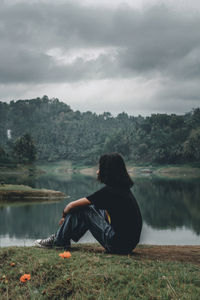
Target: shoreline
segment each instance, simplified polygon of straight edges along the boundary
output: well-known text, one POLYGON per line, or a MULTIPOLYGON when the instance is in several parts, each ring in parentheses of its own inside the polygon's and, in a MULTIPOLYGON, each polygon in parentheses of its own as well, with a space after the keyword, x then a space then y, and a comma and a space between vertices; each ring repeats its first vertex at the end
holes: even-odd
POLYGON ((2 184, 4 185, 0 185, 0 203, 14 202, 21 201, 19 202, 26 201, 36 201, 47 200, 62 199, 67 197, 65 194, 59 191, 50 190, 44 189, 34 189, 28 186, 22 185, 16 185, 2 184))
MULTIPOLYGON (((127 168, 129 174, 134 177, 149 177, 153 176, 165 178, 189 178, 187 177, 194 178, 200 178, 200 168, 198 167, 193 167, 184 165, 178 166, 162 166, 154 167, 136 166, 132 166, 128 165, 127 168)), ((85 167, 81 169, 78 170, 78 172, 84 175, 91 176, 92 176, 96 175, 97 167, 93 166, 94 167, 85 167)))
MULTIPOLYGON (((6 167, 0 167, 0 175, 8 175, 30 176, 39 176, 52 174, 57 176, 65 174, 67 175, 77 173, 88 176, 96 176, 96 172, 98 168, 98 165, 92 166, 73 166, 71 162, 63 160, 64 161, 59 161, 50 163, 46 163, 37 164, 33 166, 27 165, 20 165, 16 168, 6 167)), ((128 164, 127 162, 127 169, 130 175, 134 177, 149 177, 153 176, 165 178, 188 178, 186 177, 195 178, 200 178, 200 169, 199 165, 184 164, 178 165, 142 165, 128 164)))

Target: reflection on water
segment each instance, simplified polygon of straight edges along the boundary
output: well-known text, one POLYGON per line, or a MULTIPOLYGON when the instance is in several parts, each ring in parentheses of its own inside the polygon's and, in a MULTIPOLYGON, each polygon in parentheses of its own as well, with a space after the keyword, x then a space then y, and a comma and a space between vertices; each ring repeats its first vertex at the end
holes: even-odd
MULTIPOLYGON (((142 214, 144 223, 141 241, 142 243, 157 244, 200 244, 200 190, 199 179, 185 180, 170 180, 154 178, 136 178, 133 191, 138 201, 142 214)), ((58 228, 57 224, 63 208, 68 202, 88 195, 102 186, 93 178, 78 174, 67 175, 63 174, 58 176, 42 176, 38 178, 31 177, 25 178, 13 176, 3 180, 9 183, 26 184, 38 188, 45 188, 59 190, 70 196, 70 198, 58 202, 50 203, 14 204, 9 204, 5 206, 0 206, 0 246, 13 245, 30 245, 32 240, 42 237, 45 237, 54 232, 58 228)), ((88 233, 82 240, 84 242, 94 241, 88 233)))
POLYGON ((141 208, 142 214, 144 219, 147 224, 154 228, 161 229, 175 229, 184 226, 194 231, 198 236, 200 233, 200 185, 199 179, 185 180, 172 180, 154 179, 150 180, 146 179, 147 180, 138 180, 135 189, 135 195, 138 199, 141 208))

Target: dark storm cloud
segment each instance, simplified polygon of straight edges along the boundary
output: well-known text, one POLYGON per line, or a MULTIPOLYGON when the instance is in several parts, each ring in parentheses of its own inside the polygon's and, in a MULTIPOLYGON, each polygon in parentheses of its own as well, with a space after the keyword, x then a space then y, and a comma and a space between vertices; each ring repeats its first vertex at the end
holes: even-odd
MULTIPOLYGON (((44 53, 29 49, 21 49, 20 47, 15 49, 9 47, 6 51, 0 47, 0 83, 21 83, 25 82, 42 83, 48 82, 52 83, 57 82, 68 81, 68 82, 85 79, 89 79, 93 77, 95 72, 95 78, 103 78, 105 74, 103 70, 111 63, 108 57, 102 54, 97 60, 85 61, 81 58, 76 59, 74 62, 66 65, 57 65, 52 57, 44 53)), ((111 71, 107 70, 107 75, 113 75, 113 67, 111 71)))
POLYGON ((0 12, 0 83, 51 82, 64 82, 77 81, 85 79, 91 79, 140 76, 147 77, 156 75, 173 78, 178 81, 187 80, 200 75, 200 62, 199 58, 200 50, 200 17, 196 15, 189 15, 170 9, 165 6, 154 6, 150 8, 138 11, 126 6, 121 6, 117 8, 90 7, 69 3, 65 4, 31 3, 18 3, 14 5, 2 4, 0 12), (50 49, 59 48, 66 52, 75 48, 100 48, 115 48, 115 54, 109 52, 89 60, 80 57, 67 64, 60 64, 51 56, 47 54, 50 49))

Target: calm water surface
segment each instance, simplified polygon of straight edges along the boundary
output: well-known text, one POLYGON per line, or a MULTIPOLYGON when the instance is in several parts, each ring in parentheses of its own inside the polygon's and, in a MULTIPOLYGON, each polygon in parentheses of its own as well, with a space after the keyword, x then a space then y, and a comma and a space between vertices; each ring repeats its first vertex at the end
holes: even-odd
MULTIPOLYGON (((139 204, 143 218, 143 229, 140 243, 151 244, 200 245, 200 179, 173 180, 150 177, 151 178, 135 178, 133 192, 139 204)), ((43 238, 55 232, 58 227, 58 221, 64 206, 69 202, 88 195, 103 186, 97 182, 95 178, 77 174, 65 174, 57 176, 42 176, 38 178, 14 176, 3 178, 6 183, 26 184, 36 188, 43 188, 60 190, 71 197, 58 202, 38 203, 29 203, 7 204, 0 207, 0 246, 21 245, 33 245, 33 241, 38 238, 43 238)), ((95 242, 94 238, 87 232, 80 242, 95 242)))

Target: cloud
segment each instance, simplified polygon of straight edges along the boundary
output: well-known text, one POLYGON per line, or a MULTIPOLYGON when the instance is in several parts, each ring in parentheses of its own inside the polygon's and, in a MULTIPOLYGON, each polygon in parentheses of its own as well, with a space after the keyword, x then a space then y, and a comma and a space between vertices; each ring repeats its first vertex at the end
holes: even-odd
MULTIPOLYGON (((0 55, 0 64, 4 71, 0 82, 21 82, 25 81, 36 82, 47 82, 58 81, 63 82, 80 80, 84 78, 95 78, 128 77, 140 74, 145 76, 153 72, 163 74, 180 76, 184 73, 189 76, 193 75, 194 64, 199 63, 198 55, 187 58, 199 48, 200 34, 200 17, 193 18, 186 15, 179 15, 162 4, 139 12, 129 7, 109 8, 86 7, 79 4, 66 3, 58 5, 45 3, 19 3, 11 6, 3 5, 0 15, 1 20, 0 33, 1 42, 0 55), (104 48, 105 52, 94 59, 88 60, 78 56, 73 62, 62 66, 58 64, 54 57, 47 54, 49 50, 54 49, 66 50, 84 48, 96 49, 104 48), (112 47, 116 49, 115 55, 111 57, 110 52, 106 53, 106 49, 112 47), (11 60, 12 66, 7 63, 11 60), (188 67, 190 71, 184 72, 188 67), (189 30, 190 34, 186 34, 189 30)), ((196 76, 197 66, 194 71, 196 76)))
POLYGON ((24 95, 34 94, 38 86, 40 92, 51 93, 51 85, 57 92, 54 96, 64 95, 64 89, 61 94, 58 89, 65 86, 65 91, 71 95, 73 101, 80 101, 83 97, 95 109, 102 111, 105 102, 98 103, 92 99, 106 99, 106 92, 114 110, 122 110, 139 111, 139 103, 145 113, 153 109, 170 111, 169 103, 177 111, 185 111, 190 105, 196 106, 199 101, 198 92, 200 69, 200 16, 195 12, 195 8, 199 9, 200 5, 193 0, 190 5, 184 1, 177 1, 175 5, 173 1, 149 1, 134 1, 136 5, 130 5, 133 1, 117 2, 110 1, 108 6, 103 2, 99 5, 94 5, 90 0, 84 1, 10 1, 1 1, 0 20, 0 88, 1 96, 8 98, 17 95, 24 95), (173 106, 173 101, 182 102, 186 107, 181 109, 179 104, 173 106), (4 88, 8 85, 13 87, 6 93, 4 88), (78 86, 76 93, 71 92, 73 86, 78 86), (180 3, 184 3, 184 9, 178 7, 180 3), (127 89, 129 96, 125 95, 127 89))

